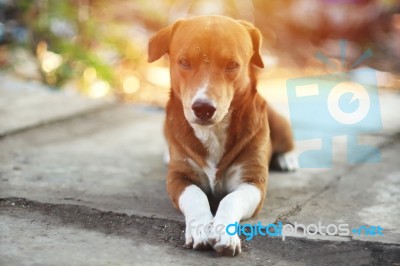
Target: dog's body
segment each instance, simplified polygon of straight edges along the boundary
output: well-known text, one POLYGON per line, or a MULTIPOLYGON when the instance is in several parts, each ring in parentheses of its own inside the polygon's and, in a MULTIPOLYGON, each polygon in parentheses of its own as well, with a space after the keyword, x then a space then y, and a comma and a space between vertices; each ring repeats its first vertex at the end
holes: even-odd
POLYGON ((157 33, 149 42, 149 62, 153 62, 166 53, 170 54, 171 94, 166 110, 165 136, 169 145, 170 162, 167 178, 167 190, 175 206, 183 212, 186 222, 186 246, 201 249, 211 245, 218 252, 225 255, 236 255, 241 251, 240 240, 237 235, 219 234, 210 226, 211 230, 197 230, 208 225, 225 225, 255 216, 265 200, 269 163, 273 154, 283 154, 293 148, 291 130, 286 120, 270 108, 262 97, 257 93, 255 75, 256 67, 264 67, 260 55, 261 35, 257 29, 248 23, 219 16, 206 16, 181 20, 157 33))

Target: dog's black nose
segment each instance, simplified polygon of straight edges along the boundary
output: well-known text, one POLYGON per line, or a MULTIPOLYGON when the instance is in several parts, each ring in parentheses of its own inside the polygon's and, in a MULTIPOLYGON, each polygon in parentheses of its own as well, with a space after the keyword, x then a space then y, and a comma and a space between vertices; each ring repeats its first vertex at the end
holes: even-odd
POLYGON ((208 120, 212 117, 216 110, 216 108, 214 107, 209 103, 205 101, 197 101, 192 104, 192 109, 194 112, 195 116, 199 119, 204 120, 208 120))

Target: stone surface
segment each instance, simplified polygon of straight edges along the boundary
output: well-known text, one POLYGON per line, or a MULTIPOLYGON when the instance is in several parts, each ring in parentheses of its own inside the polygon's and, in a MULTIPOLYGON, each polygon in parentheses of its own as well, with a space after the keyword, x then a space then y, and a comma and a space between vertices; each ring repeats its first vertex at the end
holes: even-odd
MULTIPOLYGON (((165 189, 166 166, 162 161, 165 145, 162 133, 164 113, 161 109, 108 103, 103 101, 72 98, 46 90, 40 86, 3 76, 0 90, 0 199, 0 265, 54 265, 107 265, 112 264, 131 265, 133 260, 150 265, 162 263, 179 265, 215 263, 215 253, 188 251, 180 247, 183 242, 183 216, 173 208, 165 189), (115 225, 117 219, 123 219, 124 223, 115 225), (154 231, 150 228, 165 228, 171 229, 154 231), (105 223, 103 216, 111 221, 105 223), (60 254, 56 258, 50 254, 60 254)), ((382 132, 362 136, 361 141, 380 148, 381 160, 378 164, 349 165, 346 161, 346 139, 335 137, 332 154, 334 163, 333 168, 315 169, 301 169, 293 173, 270 173, 267 197, 264 207, 258 216, 247 222, 261 222, 265 224, 280 221, 284 223, 349 223, 351 227, 379 225, 384 228, 384 236, 322 236, 304 237, 301 231, 284 241, 278 238, 258 237, 244 244, 244 253, 234 260, 220 259, 219 263, 240 264, 302 265, 317 264, 388 264, 400 262, 400 215, 399 211, 400 163, 398 152, 400 147, 400 121, 397 116, 400 98, 398 94, 382 91, 380 100, 383 126, 382 132)), ((265 96, 284 113, 287 107, 281 94, 272 92, 265 96)), ((297 152, 309 148, 308 143, 298 143, 297 152)), ((318 126, 317 120, 311 126, 318 126)))
POLYGON ((218 257, 215 252, 205 251, 193 251, 182 248, 184 223, 168 220, 124 215, 108 212, 102 212, 97 210, 75 205, 52 205, 16 199, 0 200, 0 265, 14 266, 25 265, 167 265, 335 265, 389 265, 400 261, 399 247, 385 244, 375 244, 367 242, 342 242, 298 241, 294 238, 283 241, 277 238, 256 238, 249 242, 243 241, 243 253, 236 258, 218 257))
POLYGON ((328 188, 305 204, 301 208, 296 214, 290 217, 289 221, 305 224, 316 223, 320 221, 324 224, 334 224, 345 223, 350 225, 350 228, 358 228, 363 225, 374 226, 380 226, 384 228, 383 235, 370 236, 363 234, 352 234, 353 239, 368 241, 377 241, 400 244, 400 161, 399 155, 400 147, 400 138, 396 137, 392 142, 388 142, 385 148, 382 149, 382 162, 375 164, 362 165, 343 173, 337 175, 328 188))
POLYGON ((8 134, 32 127, 36 125, 45 124, 54 121, 58 121, 76 115, 108 107, 113 103, 102 99, 94 100, 86 99, 78 96, 64 93, 49 88, 35 81, 26 82, 0 72, 0 137, 8 134))
POLYGON ((128 106, 120 107, 83 116, 60 123, 45 126, 5 138, 0 143, 1 178, 0 183, 0 197, 23 197, 41 201, 55 203, 59 202, 81 204, 87 205, 101 209, 141 215, 159 215, 163 217, 181 217, 172 207, 166 194, 165 187, 166 166, 162 163, 162 156, 165 146, 162 134, 163 113, 159 111, 148 111, 128 106))

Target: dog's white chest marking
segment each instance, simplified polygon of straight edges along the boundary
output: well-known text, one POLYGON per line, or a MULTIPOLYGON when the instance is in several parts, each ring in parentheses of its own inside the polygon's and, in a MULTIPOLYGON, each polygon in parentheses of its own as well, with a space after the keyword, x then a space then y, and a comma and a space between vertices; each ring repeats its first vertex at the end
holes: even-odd
POLYGON ((208 178, 210 186, 213 192, 216 184, 216 180, 217 166, 225 152, 225 146, 227 138, 227 128, 229 124, 230 116, 229 113, 221 122, 216 125, 212 126, 208 126, 192 125, 194 132, 196 136, 201 142, 208 151, 208 155, 206 159, 207 166, 205 166, 202 170, 208 178))

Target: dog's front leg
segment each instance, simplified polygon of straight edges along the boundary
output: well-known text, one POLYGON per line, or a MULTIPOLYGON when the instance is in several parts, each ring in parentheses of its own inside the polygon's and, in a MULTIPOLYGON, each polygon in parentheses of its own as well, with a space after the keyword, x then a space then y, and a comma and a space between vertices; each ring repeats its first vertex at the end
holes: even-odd
POLYGON ((256 185, 248 183, 242 183, 233 191, 223 198, 219 205, 218 209, 213 221, 213 229, 209 235, 208 241, 219 254, 227 256, 233 256, 238 255, 241 251, 241 245, 240 240, 237 234, 230 236, 224 231, 222 232, 217 232, 216 228, 221 227, 226 228, 227 225, 252 217, 261 201, 263 199, 261 190, 256 185))
POLYGON ((186 187, 183 191, 179 197, 179 207, 185 217, 186 228, 185 235, 185 247, 197 249, 207 249, 211 247, 208 243, 208 231, 211 224, 213 218, 207 197, 203 191, 197 186, 192 184, 186 187))

